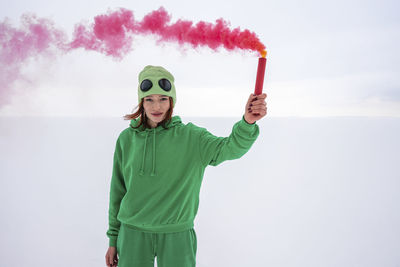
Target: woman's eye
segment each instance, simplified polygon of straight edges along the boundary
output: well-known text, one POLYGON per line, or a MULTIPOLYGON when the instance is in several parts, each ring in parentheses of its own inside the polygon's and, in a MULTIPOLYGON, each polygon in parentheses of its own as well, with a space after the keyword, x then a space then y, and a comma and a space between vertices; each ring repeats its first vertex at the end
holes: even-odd
POLYGON ((162 98, 162 100, 167 100, 167 98, 162 98))
POLYGON ((152 99, 146 99, 146 101, 152 101, 152 99))

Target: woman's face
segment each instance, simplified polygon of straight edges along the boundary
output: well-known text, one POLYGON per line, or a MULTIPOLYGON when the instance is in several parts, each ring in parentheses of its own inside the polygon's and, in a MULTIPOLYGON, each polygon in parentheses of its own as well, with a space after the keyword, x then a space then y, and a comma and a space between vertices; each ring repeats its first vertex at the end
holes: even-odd
POLYGON ((153 127, 155 127, 158 123, 162 121, 166 115, 166 112, 169 110, 170 106, 169 96, 167 96, 159 94, 154 94, 144 97, 143 108, 144 106, 145 113, 149 120, 149 124, 153 127))

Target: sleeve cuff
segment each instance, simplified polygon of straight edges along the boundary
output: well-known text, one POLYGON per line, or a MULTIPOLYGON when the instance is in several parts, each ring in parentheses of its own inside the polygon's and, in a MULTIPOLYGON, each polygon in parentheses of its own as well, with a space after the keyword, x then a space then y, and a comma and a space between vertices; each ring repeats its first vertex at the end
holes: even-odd
POLYGON ((112 247, 116 247, 117 241, 117 239, 115 238, 110 238, 109 241, 109 246, 112 247))
POLYGON ((241 131, 249 136, 256 138, 259 134, 259 128, 258 124, 255 123, 257 122, 252 123, 252 124, 247 122, 244 118, 244 114, 242 117, 242 118, 236 125, 239 129, 241 131))

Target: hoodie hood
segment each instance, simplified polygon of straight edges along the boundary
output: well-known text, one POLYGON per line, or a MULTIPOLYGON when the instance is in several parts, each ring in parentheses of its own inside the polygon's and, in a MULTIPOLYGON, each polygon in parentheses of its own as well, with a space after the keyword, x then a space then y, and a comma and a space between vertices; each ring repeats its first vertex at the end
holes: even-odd
POLYGON ((165 124, 165 128, 161 125, 156 126, 158 127, 152 128, 145 128, 143 124, 141 126, 137 128, 132 128, 135 127, 139 124, 140 118, 140 117, 131 120, 130 124, 130 128, 134 133, 136 135, 145 136, 144 147, 142 155, 142 161, 140 170, 139 175, 144 175, 145 155, 146 155, 147 147, 147 140, 150 134, 154 135, 153 136, 153 146, 152 169, 151 176, 155 176, 156 174, 155 158, 156 152, 156 134, 158 134, 162 131, 165 131, 171 129, 171 128, 176 126, 182 124, 181 118, 178 116, 174 116, 166 123, 165 124))

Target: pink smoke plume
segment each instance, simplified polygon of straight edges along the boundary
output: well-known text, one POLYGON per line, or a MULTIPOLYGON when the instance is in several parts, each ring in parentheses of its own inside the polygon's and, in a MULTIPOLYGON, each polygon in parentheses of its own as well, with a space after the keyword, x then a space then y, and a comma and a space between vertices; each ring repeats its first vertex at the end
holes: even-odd
POLYGON ((22 65, 30 58, 34 58, 43 55, 47 56, 51 55, 50 46, 55 45, 62 48, 65 37, 64 33, 54 28, 53 23, 49 20, 41 18, 38 18, 34 15, 28 15, 24 14, 21 18, 22 29, 15 29, 6 20, 0 23, 0 107, 8 103, 12 92, 12 88, 15 81, 22 78, 20 73, 22 65))
POLYGON ((132 39, 132 35, 139 34, 143 35, 150 34, 154 34, 159 36, 159 42, 168 41, 177 42, 182 45, 189 44, 194 47, 203 46, 207 46, 215 50, 222 46, 228 50, 239 49, 253 51, 258 51, 261 56, 265 51, 265 45, 262 44, 256 35, 248 30, 241 31, 240 28, 230 29, 229 23, 221 19, 216 20, 215 24, 201 21, 194 25, 192 21, 178 20, 177 22, 170 24, 171 17, 163 7, 148 14, 140 21, 135 21, 131 10, 122 9, 105 15, 96 16, 94 25, 88 30, 84 25, 76 25, 73 40, 70 44, 71 49, 82 47, 89 50, 94 50, 115 57, 122 57, 130 50, 132 39))
POLYGON ((134 35, 146 35, 151 34, 159 37, 158 42, 176 42, 180 45, 188 44, 195 48, 202 46, 206 46, 216 51, 220 47, 230 50, 238 49, 258 52, 258 55, 265 56, 265 45, 261 43, 256 34, 246 29, 241 31, 240 28, 230 29, 229 23, 221 18, 212 23, 200 21, 196 24, 190 21, 178 19, 175 23, 171 23, 171 17, 164 8, 160 8, 149 13, 140 21, 135 21, 132 11, 121 8, 116 11, 96 16, 92 25, 75 24, 72 41, 68 42, 64 32, 54 27, 53 22, 47 19, 39 19, 34 15, 23 15, 21 19, 22 23, 21 29, 14 28, 6 20, 0 24, 0 107, 7 103, 13 92, 13 85, 17 80, 22 78, 21 71, 22 66, 28 59, 51 54, 54 49, 64 53, 80 48, 99 52, 118 60, 122 59, 131 49, 134 35))

